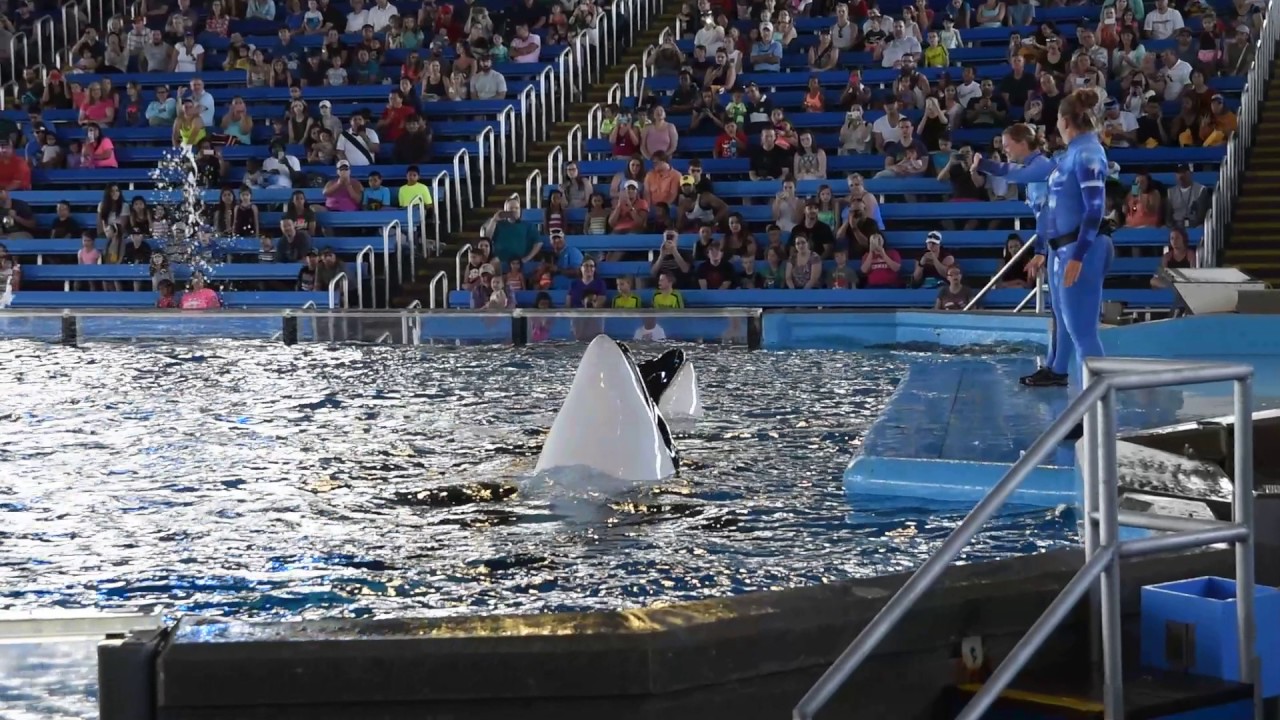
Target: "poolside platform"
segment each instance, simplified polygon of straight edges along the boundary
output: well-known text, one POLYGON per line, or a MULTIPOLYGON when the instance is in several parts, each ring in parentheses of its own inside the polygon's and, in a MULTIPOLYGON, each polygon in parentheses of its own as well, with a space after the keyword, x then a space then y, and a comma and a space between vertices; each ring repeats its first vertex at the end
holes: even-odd
MULTIPOLYGON (((932 501, 977 502, 1068 405, 1067 388, 1030 388, 1019 385, 1018 378, 1034 370, 1036 361, 1030 357, 971 357, 942 355, 916 361, 863 439, 862 446, 844 475, 846 493, 917 497, 932 501)), ((1273 316, 1212 315, 1192 317, 1107 329, 1102 335, 1109 356, 1242 361, 1255 365, 1255 411, 1280 407, 1280 347, 1269 329, 1280 330, 1280 318, 1273 316)), ((1232 411, 1230 383, 1120 392, 1118 422, 1121 433, 1226 415, 1232 411)), ((1076 504, 1078 488, 1073 443, 1064 443, 1049 463, 1034 471, 1012 498, 1013 503, 1043 507, 1076 504)))

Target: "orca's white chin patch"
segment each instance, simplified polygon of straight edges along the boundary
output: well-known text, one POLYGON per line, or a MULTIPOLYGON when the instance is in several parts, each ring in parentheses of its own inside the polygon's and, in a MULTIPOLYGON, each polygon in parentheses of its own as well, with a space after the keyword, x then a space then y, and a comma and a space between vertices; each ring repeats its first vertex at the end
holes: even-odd
POLYGON ((692 362, 688 361, 681 366, 659 399, 658 407, 663 417, 670 421, 701 418, 703 414, 697 383, 697 376, 692 362))
POLYGON ((658 411, 650 399, 638 371, 630 357, 611 338, 601 335, 593 339, 580 362, 571 387, 545 441, 535 472, 541 472, 556 468, 583 466, 618 479, 633 482, 654 482, 675 475, 675 462, 660 425, 662 421, 658 411))

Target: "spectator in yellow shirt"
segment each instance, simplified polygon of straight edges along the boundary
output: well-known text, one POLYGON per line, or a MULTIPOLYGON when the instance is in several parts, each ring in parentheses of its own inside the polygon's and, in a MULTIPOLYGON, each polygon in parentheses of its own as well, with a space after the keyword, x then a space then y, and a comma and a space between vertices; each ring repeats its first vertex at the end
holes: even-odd
POLYGON ((625 277, 621 277, 616 280, 617 292, 612 302, 612 307, 618 309, 637 309, 643 307, 639 297, 632 292, 632 284, 630 278, 625 277))
POLYGON ((420 182, 419 168, 415 165, 409 165, 406 171, 406 184, 399 189, 397 200, 399 207, 408 208, 415 200, 420 198, 425 209, 433 208, 433 198, 428 186, 420 182))

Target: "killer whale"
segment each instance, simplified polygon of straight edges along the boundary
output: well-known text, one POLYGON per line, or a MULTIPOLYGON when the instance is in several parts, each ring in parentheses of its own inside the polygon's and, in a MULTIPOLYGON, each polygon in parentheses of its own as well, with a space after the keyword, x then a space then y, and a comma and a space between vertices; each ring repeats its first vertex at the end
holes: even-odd
POLYGON ((683 350, 671 349, 656 358, 637 363, 629 349, 606 336, 600 335, 592 340, 579 364, 568 394, 551 427, 534 471, 541 472, 558 467, 582 466, 624 481, 652 482, 675 476, 679 458, 667 421, 659 407, 659 401, 670 392, 675 392, 673 383, 687 364, 683 350))

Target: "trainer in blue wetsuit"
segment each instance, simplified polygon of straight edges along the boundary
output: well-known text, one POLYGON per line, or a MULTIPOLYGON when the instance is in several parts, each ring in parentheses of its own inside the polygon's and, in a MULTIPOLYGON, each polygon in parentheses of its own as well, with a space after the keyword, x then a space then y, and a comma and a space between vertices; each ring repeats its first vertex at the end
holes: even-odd
MULTIPOLYGON (((1026 201, 1034 213, 1036 226, 1034 249, 1037 262, 1030 267, 1034 270, 1047 262, 1048 246, 1042 226, 1041 216, 1047 207, 1048 180, 1058 163, 1043 153, 1032 128, 1024 124, 1016 124, 1005 130, 1003 137, 1003 147, 1012 162, 1008 164, 979 158, 977 165, 978 172, 1003 178, 1011 182, 1025 186, 1026 201)), ((1035 372, 1020 379, 1021 384, 1033 386, 1066 386, 1071 357, 1069 353, 1058 353, 1057 348, 1062 344, 1059 335, 1065 336, 1065 325, 1057 314, 1059 303, 1056 284, 1050 275, 1050 308, 1054 316, 1054 332, 1044 366, 1035 372)))
POLYGON ((1103 282, 1113 256, 1111 238, 1099 233, 1105 210, 1106 153, 1098 138, 1093 110, 1097 103, 1097 93, 1089 88, 1072 92, 1060 105, 1058 129, 1068 148, 1058 159, 1056 168, 1049 178, 1047 203, 1039 228, 1049 247, 1049 273, 1059 287, 1057 315, 1066 329, 1056 350, 1058 357, 1065 356, 1071 364, 1071 376, 1076 377, 1085 358, 1104 355, 1099 332, 1103 282))

